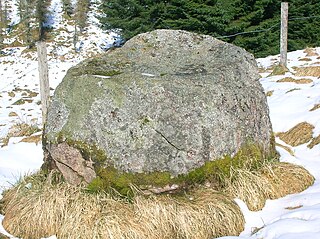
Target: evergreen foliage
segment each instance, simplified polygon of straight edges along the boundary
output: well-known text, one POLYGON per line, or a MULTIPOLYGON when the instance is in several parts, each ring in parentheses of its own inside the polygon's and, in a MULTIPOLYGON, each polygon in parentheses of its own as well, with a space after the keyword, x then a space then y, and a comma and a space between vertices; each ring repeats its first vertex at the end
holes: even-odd
POLYGON ((5 26, 4 12, 2 2, 2 0, 0 0, 0 50, 3 42, 4 34, 3 30, 5 26))
MULTIPOLYGON (((100 19, 106 29, 122 29, 121 33, 124 39, 128 39, 140 33, 156 29, 181 29, 211 35, 217 37, 236 34, 242 32, 250 32, 245 34, 222 39, 245 48, 253 53, 258 57, 279 53, 280 17, 280 11, 281 1, 277 0, 168 0, 164 1, 138 0, 109 0, 103 2, 101 9, 106 15, 100 19)), ((289 20, 289 39, 288 48, 290 51, 306 47, 320 45, 320 37, 318 33, 320 29, 320 17, 316 17, 308 19, 289 20)), ((320 16, 320 0, 315 0, 305 1, 301 0, 289 0, 289 18, 320 16)))
POLYGON ((89 9, 90 4, 90 0, 78 0, 76 5, 75 12, 75 20, 76 24, 80 29, 80 31, 81 33, 86 26, 87 24, 87 16, 89 9))
POLYGON ((19 0, 18 3, 18 12, 20 17, 20 21, 23 26, 25 30, 24 37, 25 35, 25 41, 28 46, 30 46, 34 44, 34 39, 32 31, 33 31, 32 27, 31 27, 34 15, 33 10, 35 7, 36 1, 34 0, 19 0))
POLYGON ((48 11, 48 3, 51 1, 43 0, 37 0, 36 9, 36 18, 38 23, 39 35, 39 40, 41 41, 45 39, 45 30, 44 25, 43 25, 46 19, 46 14, 48 11))
POLYGON ((62 0, 62 7, 65 14, 70 17, 73 13, 73 9, 72 5, 71 0, 62 0))

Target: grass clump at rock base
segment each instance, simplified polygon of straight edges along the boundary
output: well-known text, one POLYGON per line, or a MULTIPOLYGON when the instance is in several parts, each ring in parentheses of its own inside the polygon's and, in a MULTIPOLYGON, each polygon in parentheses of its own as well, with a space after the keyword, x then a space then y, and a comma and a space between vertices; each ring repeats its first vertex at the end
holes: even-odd
MULTIPOLYGON (((199 184, 209 183, 214 186, 216 190, 219 190, 225 186, 227 181, 230 176, 231 168, 236 169, 246 167, 252 170, 259 169, 266 159, 262 149, 256 145, 248 144, 247 146, 242 148, 234 157, 226 156, 221 159, 206 162, 204 165, 191 171, 187 174, 183 174, 173 177, 170 173, 166 172, 138 173, 134 173, 122 172, 111 166, 108 167, 96 166, 97 177, 88 185, 88 189, 93 192, 103 191, 107 191, 111 188, 116 189, 121 194, 126 196, 132 193, 131 185, 138 185, 139 188, 146 191, 155 191, 155 187, 160 188, 167 187, 173 185, 178 185, 178 187, 174 187, 173 191, 187 190, 189 188, 199 184)), ((160 189, 159 191, 164 191, 160 189)))
MULTIPOLYGON (((62 177, 52 171, 46 176, 42 173, 27 177, 5 193, 0 205, 1 213, 5 215, 3 223, 6 230, 12 234, 24 238, 37 238, 55 235, 59 238, 152 239, 170 239, 174 238, 207 239, 229 235, 238 235, 244 228, 244 218, 240 209, 231 198, 237 197, 244 201, 250 210, 260 210, 268 199, 274 199, 290 193, 296 193, 305 189, 313 183, 314 179, 306 170, 299 166, 279 162, 275 160, 266 159, 256 147, 241 149, 233 159, 226 157, 217 163, 204 165, 202 169, 195 170, 184 178, 196 183, 191 187, 186 187, 183 192, 175 194, 165 193, 146 196, 144 192, 131 185, 131 193, 130 198, 122 196, 115 190, 98 190, 93 193, 91 188, 83 185, 76 187, 63 182, 62 177), (219 174, 212 174, 211 170, 218 170, 219 174), (220 182, 217 188, 216 182, 217 176, 220 182), (220 188, 219 193, 215 189, 220 188)), ((126 175, 121 178, 115 170, 112 175, 109 170, 110 176, 105 175, 116 187, 118 183, 126 185, 131 178, 126 175)), ((158 176, 159 183, 167 183, 174 179, 168 175, 156 175, 141 178, 151 180, 158 176)))
POLYGON ((227 235, 238 235, 244 228, 244 218, 237 204, 230 197, 209 189, 199 189, 184 196, 174 197, 169 195, 153 196, 146 197, 137 192, 131 201, 101 192, 96 194, 88 193, 84 186, 78 187, 72 186, 65 183, 57 183, 49 177, 45 179, 43 175, 39 174, 27 178, 3 195, 3 208, 5 216, 3 224, 7 231, 22 238, 39 238, 55 235, 59 238, 73 238, 136 239, 170 239, 174 238, 207 239, 227 235))

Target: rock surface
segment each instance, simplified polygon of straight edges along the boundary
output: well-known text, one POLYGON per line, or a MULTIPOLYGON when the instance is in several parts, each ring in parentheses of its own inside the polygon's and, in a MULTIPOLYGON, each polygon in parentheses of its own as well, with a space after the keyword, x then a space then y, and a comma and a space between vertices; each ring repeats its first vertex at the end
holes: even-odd
POLYGON ((89 59, 70 69, 62 82, 56 90, 49 112, 45 132, 46 162, 61 162, 62 155, 56 152, 60 144, 64 144, 63 148, 67 150, 66 143, 71 151, 78 147, 84 160, 103 167, 110 165, 121 171, 137 173, 146 172, 169 172, 173 175, 185 174, 209 161, 228 155, 233 155, 248 142, 260 145, 267 154, 272 147, 271 142, 272 130, 265 95, 259 81, 258 71, 254 57, 239 47, 217 40, 210 36, 194 34, 185 31, 157 30, 152 32, 141 34, 131 39, 122 47, 111 50, 106 54, 97 58, 89 59), (92 146, 99 151, 100 159, 97 155, 97 150, 82 150, 92 146))

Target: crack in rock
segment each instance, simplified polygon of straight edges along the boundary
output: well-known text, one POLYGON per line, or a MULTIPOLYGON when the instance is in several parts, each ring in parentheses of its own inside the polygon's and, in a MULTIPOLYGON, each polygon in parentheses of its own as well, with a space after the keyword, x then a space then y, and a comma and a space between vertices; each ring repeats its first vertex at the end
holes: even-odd
POLYGON ((179 151, 187 151, 184 149, 182 149, 173 144, 172 142, 168 140, 168 138, 163 135, 159 130, 155 129, 154 129, 156 133, 157 133, 164 139, 165 139, 166 142, 179 151))

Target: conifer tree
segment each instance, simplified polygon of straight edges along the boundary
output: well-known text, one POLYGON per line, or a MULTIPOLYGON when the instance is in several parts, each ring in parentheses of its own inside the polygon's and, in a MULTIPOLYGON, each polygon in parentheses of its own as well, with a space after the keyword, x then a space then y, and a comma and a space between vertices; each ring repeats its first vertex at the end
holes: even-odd
POLYGON ((75 12, 75 22, 78 27, 79 27, 80 31, 81 33, 86 26, 87 24, 87 16, 89 9, 90 4, 90 0, 78 0, 76 5, 75 12))
POLYGON ((70 17, 73 13, 73 9, 72 5, 71 0, 62 0, 62 4, 63 10, 66 15, 70 17))
POLYGON ((0 0, 0 50, 2 47, 2 45, 4 37, 4 29, 5 25, 4 18, 4 14, 2 0, 0 0))
POLYGON ((46 15, 48 12, 48 6, 50 2, 50 0, 37 0, 36 7, 36 13, 35 15, 38 23, 39 35, 38 40, 43 41, 45 38, 45 29, 43 25, 46 19, 46 15))
MULTIPOLYGON (((160 28, 171 29, 179 29, 212 35, 216 37, 232 35, 234 36, 223 38, 223 40, 233 43, 244 48, 253 53, 258 57, 263 57, 272 54, 279 54, 280 16, 280 9, 281 1, 277 0, 169 0, 161 1, 157 0, 153 1, 149 0, 110 0, 102 2, 101 9, 105 14, 100 20, 105 29, 121 29, 122 37, 126 40, 140 33, 160 28)), ((320 0, 288 0, 289 4, 289 31, 288 48, 290 51, 303 48, 307 46, 315 46, 320 45, 320 39, 319 35, 320 27, 320 0), (306 18, 290 21, 290 18, 297 18, 306 18)))

